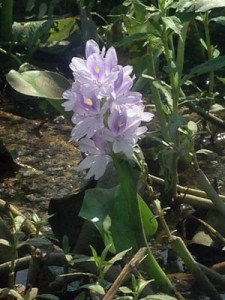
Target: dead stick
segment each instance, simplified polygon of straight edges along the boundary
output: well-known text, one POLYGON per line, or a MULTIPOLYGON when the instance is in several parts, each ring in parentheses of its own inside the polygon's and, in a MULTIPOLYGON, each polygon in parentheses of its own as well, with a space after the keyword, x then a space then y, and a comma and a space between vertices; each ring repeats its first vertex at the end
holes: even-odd
POLYGON ((115 295, 119 288, 122 284, 127 278, 132 271, 140 264, 145 257, 146 251, 147 250, 146 247, 142 247, 144 248, 140 248, 139 250, 130 261, 131 262, 127 263, 123 269, 120 274, 114 282, 110 288, 105 295, 103 299, 104 300, 109 300, 113 299, 115 295))
POLYGON ((13 217, 20 216, 24 218, 24 222, 22 228, 26 235, 31 236, 29 235, 33 235, 36 233, 36 229, 33 223, 26 218, 14 205, 10 204, 7 202, 1 199, 0 200, 0 212, 5 213, 3 214, 7 214, 10 212, 12 213, 13 217))
MULTIPOLYGON (((202 198, 205 198, 205 200, 209 200, 211 201, 208 196, 204 191, 198 189, 194 189, 189 187, 184 187, 180 185, 177 185, 177 188, 179 192, 186 194, 188 194, 202 198)), ((152 181, 161 185, 164 185, 165 183, 164 179, 161 178, 153 175, 149 175, 152 181)), ((223 195, 219 194, 220 199, 224 202, 225 202, 225 195, 223 195)))

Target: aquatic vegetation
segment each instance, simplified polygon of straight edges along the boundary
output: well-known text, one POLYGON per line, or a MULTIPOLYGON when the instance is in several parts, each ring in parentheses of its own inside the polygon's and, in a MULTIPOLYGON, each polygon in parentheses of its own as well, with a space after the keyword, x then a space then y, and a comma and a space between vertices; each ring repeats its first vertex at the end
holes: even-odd
MULTIPOLYGON (((0 222, 0 251, 1 255, 0 276, 6 278, 8 288, 0 290, 0 294, 13 295, 18 299, 26 298, 30 285, 33 293, 29 300, 38 296, 50 299, 58 299, 57 288, 61 297, 71 282, 76 282, 73 299, 151 299, 155 293, 150 290, 143 294, 148 286, 167 295, 158 295, 158 299, 183 299, 184 294, 177 284, 168 267, 160 259, 154 244, 161 234, 166 236, 166 253, 170 247, 176 256, 182 259, 184 266, 182 276, 189 270, 203 294, 215 299, 222 299, 214 282, 224 285, 224 280, 220 274, 208 268, 210 263, 224 259, 224 237, 223 220, 225 214, 224 199, 209 182, 198 161, 202 154, 211 154, 218 130, 225 129, 223 117, 218 118, 217 113, 223 111, 223 92, 225 59, 223 47, 213 46, 215 26, 224 26, 224 18, 218 8, 224 9, 224 1, 218 0, 177 1, 165 0, 151 1, 129 0, 103 5, 104 1, 58 1, 40 3, 36 1, 28 1, 20 7, 15 1, 3 1, 0 13, 5 18, 0 18, 0 56, 3 62, 1 84, 7 83, 21 95, 33 97, 44 113, 43 120, 28 122, 4 113, 0 115, 0 121, 12 117, 12 122, 4 124, 4 134, 0 144, 0 166, 4 166, 1 176, 13 176, 7 181, 3 180, 4 198, 10 186, 12 196, 16 193, 14 187, 20 184, 26 200, 47 199, 46 190, 41 185, 50 182, 47 187, 55 191, 48 207, 49 217, 40 218, 35 212, 27 219, 4 201, 0 200, 0 207, 9 217, 10 231, 4 221, 0 222), (24 141, 23 152, 29 151, 30 144, 36 144, 31 153, 37 152, 43 141, 47 144, 47 151, 41 150, 32 168, 32 153, 27 159, 29 166, 15 162, 10 152, 11 128, 6 133, 8 124, 19 131, 17 140, 24 141), (182 203, 187 203, 193 207, 205 207, 214 217, 212 224, 209 216, 190 213, 190 219, 198 223, 196 235, 204 229, 203 241, 190 237, 192 229, 184 232, 188 221, 182 203), (24 266, 28 269, 26 293, 21 296, 16 291, 16 272, 24 266), (179 185, 182 173, 187 173, 186 181, 189 186, 189 171, 203 191, 179 185), (25 10, 30 19, 12 23, 13 9, 15 16, 25 10), (64 268, 53 279, 48 267, 53 264, 64 268), (43 154, 48 156, 46 168, 41 171, 41 179, 37 176, 43 154), (50 126, 45 116, 52 122, 48 114, 48 103, 54 108, 54 126, 50 126), (56 129, 62 132, 63 143, 70 146, 64 153, 60 141, 56 137, 56 129), (63 155, 77 151, 76 161, 72 164, 73 156, 63 165, 63 155), (37 278, 43 267, 49 280, 39 283, 37 278), (44 230, 47 219, 58 241, 44 230), (79 170, 73 178, 71 170, 75 165, 79 170), (196 112, 202 119, 195 120, 191 112, 196 112), (20 245, 28 247, 24 253, 20 254, 20 245), (211 142, 209 150, 203 148, 207 141, 211 142), (44 135, 44 130, 53 131, 52 135, 44 135), (24 122, 23 126, 14 126, 15 122, 24 122), (205 234, 210 244, 205 245, 205 234), (60 126, 57 112, 63 122, 60 126), (28 147, 26 139, 32 140, 28 147), (32 130, 26 128, 30 123, 32 130), (30 180, 18 180, 25 177, 30 180), (207 266, 199 264, 205 261, 207 266), (40 290, 35 290, 36 284, 40 290)), ((21 111, 29 107, 33 100, 29 99, 21 104, 21 111)), ((20 158, 22 148, 17 144, 16 155, 20 158)), ((19 103, 16 93, 12 101, 19 103)), ((159 240, 160 252, 164 244, 159 240)))

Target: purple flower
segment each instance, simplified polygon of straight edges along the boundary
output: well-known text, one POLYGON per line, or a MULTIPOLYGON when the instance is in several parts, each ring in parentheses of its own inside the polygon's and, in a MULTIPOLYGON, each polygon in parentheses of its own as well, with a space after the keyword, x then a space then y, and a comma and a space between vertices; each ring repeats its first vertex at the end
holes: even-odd
POLYGON ((124 67, 118 64, 118 58, 115 50, 112 46, 106 52, 104 47, 101 51, 98 45, 95 41, 91 40, 86 43, 85 54, 87 59, 73 58, 70 67, 73 72, 75 82, 70 89, 64 92, 63 97, 67 100, 63 104, 65 111, 73 111, 72 121, 75 125, 71 134, 71 140, 76 141, 80 149, 86 156, 83 161, 79 164, 80 169, 89 169, 86 178, 94 177, 96 179, 100 178, 104 173, 107 165, 112 159, 113 153, 123 153, 127 158, 132 158, 133 153, 133 149, 139 138, 148 129, 144 126, 141 126, 141 122, 148 122, 153 118, 153 114, 144 111, 144 105, 142 101, 142 96, 140 93, 131 91, 135 77, 131 75, 133 69, 130 65, 124 67))
POLYGON ((93 175, 95 180, 98 180, 104 173, 106 169, 107 165, 112 159, 110 155, 108 153, 108 146, 107 142, 103 139, 102 140, 101 134, 97 135, 92 139, 84 138, 79 141, 79 147, 82 152, 86 153, 86 158, 80 163, 79 167, 81 170, 88 169, 90 169, 89 170, 85 178, 87 179, 92 177, 93 175))

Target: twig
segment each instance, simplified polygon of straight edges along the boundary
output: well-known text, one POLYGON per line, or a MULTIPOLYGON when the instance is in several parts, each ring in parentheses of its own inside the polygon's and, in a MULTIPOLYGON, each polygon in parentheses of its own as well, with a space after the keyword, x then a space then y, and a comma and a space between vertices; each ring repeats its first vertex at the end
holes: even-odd
POLYGON ((173 249, 178 256, 182 258, 187 267, 195 277, 199 284, 208 294, 213 299, 222 300, 222 299, 217 291, 203 272, 187 248, 185 244, 181 238, 176 236, 172 235, 164 217, 164 213, 158 200, 157 200, 155 201, 154 201, 157 214, 164 229, 168 237, 169 242, 170 242, 173 249))
POLYGON ((145 257, 146 252, 147 248, 145 247, 144 247, 140 249, 139 250, 130 261, 131 262, 127 263, 123 269, 120 274, 114 282, 110 288, 105 295, 103 299, 104 300, 109 300, 113 299, 119 288, 129 275, 142 261, 145 257))
POLYGON ((7 203, 7 202, 1 199, 0 200, 0 212, 5 213, 3 214, 8 214, 9 212, 14 216, 12 217, 20 216, 24 218, 24 222, 22 228, 26 235, 31 236, 29 235, 33 235, 36 233, 36 229, 33 223, 26 218, 16 207, 11 204, 7 203))
POLYGON ((202 270, 213 282, 222 285, 220 286, 225 286, 225 277, 214 270, 207 267, 206 266, 199 263, 198 264, 199 266, 202 270))
MULTIPOLYGON (((209 200, 208 196, 207 195, 204 191, 198 189, 194 189, 189 187, 184 187, 180 185, 177 185, 177 190, 182 193, 187 194, 193 195, 198 197, 205 198, 205 200, 209 200)), ((152 181, 161 185, 164 185, 165 183, 165 181, 163 179, 153 175, 150 175, 150 177, 152 181)), ((225 196, 220 194, 219 195, 220 199, 225 202, 225 196)))
POLYGON ((186 102, 185 105, 189 107, 191 110, 195 112, 199 115, 205 119, 209 122, 218 127, 222 129, 225 129, 225 122, 221 119, 208 112, 204 109, 190 101, 186 102))
POLYGON ((204 189, 208 196, 212 201, 219 213, 220 212, 225 218, 225 205, 223 201, 222 201, 217 193, 210 183, 208 179, 201 169, 200 168, 196 168, 196 172, 197 176, 196 178, 202 188, 204 189))

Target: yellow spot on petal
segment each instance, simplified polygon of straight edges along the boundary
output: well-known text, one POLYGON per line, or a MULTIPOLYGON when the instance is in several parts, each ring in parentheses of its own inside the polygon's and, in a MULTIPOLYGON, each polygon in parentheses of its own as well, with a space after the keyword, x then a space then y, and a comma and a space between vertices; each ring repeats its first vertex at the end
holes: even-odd
POLYGON ((98 75, 100 71, 100 68, 97 66, 95 67, 95 71, 98 75))
POLYGON ((92 106, 93 104, 93 102, 91 98, 87 98, 86 101, 85 101, 87 105, 92 106))
POLYGON ((122 127, 123 125, 123 124, 122 120, 118 120, 118 127, 122 127))

